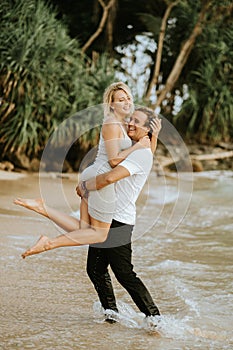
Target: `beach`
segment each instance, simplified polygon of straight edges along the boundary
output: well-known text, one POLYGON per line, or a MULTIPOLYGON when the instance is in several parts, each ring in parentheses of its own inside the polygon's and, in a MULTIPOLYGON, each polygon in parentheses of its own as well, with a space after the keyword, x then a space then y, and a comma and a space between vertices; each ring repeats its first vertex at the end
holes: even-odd
POLYGON ((144 326, 144 317, 137 309, 127 293, 111 274, 121 316, 120 322, 113 325, 103 323, 103 314, 95 291, 85 271, 86 267, 87 246, 63 248, 22 259, 21 254, 37 240, 42 233, 52 237, 63 232, 52 223, 33 212, 13 204, 13 199, 17 197, 36 198, 42 195, 48 204, 73 215, 79 210, 79 200, 75 192, 78 176, 74 174, 60 175, 55 173, 37 174, 0 172, 1 269, 1 306, 0 321, 1 325, 0 344, 1 349, 47 349, 121 349, 144 350, 145 348, 155 350, 193 349, 210 350, 231 349, 233 344, 231 324, 232 316, 232 195, 233 177, 231 172, 213 172, 196 174, 192 180, 189 174, 184 174, 177 192, 177 179, 175 175, 159 177, 152 173, 149 198, 144 190, 138 202, 138 219, 134 243, 133 260, 136 270, 147 286, 161 311, 162 316, 158 334, 149 334, 144 326), (180 202, 188 204, 180 224, 172 231, 167 230, 167 220, 174 211, 178 222, 180 211, 173 208, 178 198, 180 202), (189 193, 192 181, 192 194, 189 193))

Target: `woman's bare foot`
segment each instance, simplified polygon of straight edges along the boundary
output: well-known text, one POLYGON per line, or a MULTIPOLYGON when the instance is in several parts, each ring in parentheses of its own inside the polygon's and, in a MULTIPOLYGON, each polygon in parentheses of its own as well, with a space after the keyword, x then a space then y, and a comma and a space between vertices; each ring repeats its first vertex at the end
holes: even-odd
POLYGON ((36 244, 29 249, 25 251, 22 255, 23 260, 24 259, 28 256, 38 254, 46 251, 51 249, 49 242, 49 238, 45 236, 42 235, 36 243, 36 244))
POLYGON ((36 199, 30 199, 18 198, 13 201, 14 204, 19 205, 23 207, 34 211, 38 213, 47 217, 48 217, 45 207, 44 201, 40 198, 36 199))

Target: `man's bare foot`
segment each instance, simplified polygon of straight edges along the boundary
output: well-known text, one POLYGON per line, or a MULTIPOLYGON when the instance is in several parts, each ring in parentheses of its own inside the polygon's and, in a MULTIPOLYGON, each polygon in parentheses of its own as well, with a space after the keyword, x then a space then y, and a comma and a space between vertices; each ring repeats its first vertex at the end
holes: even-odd
POLYGON ((14 204, 19 205, 23 207, 34 211, 38 213, 47 217, 48 216, 46 211, 44 201, 40 198, 36 199, 32 199, 16 198, 13 202, 14 204))
POLYGON ((45 236, 42 235, 36 243, 36 244, 29 249, 25 251, 22 255, 23 260, 24 259, 28 256, 38 254, 46 251, 51 249, 50 245, 49 244, 49 238, 45 236))

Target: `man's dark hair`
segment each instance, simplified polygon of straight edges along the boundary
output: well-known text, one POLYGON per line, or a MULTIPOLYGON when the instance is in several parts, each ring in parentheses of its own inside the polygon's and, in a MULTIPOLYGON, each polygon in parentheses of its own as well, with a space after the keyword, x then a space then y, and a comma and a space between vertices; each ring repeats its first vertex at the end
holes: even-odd
POLYGON ((151 122, 155 119, 158 118, 157 114, 151 109, 147 107, 137 107, 136 106, 135 111, 140 111, 147 115, 147 119, 144 124, 144 126, 149 127, 148 135, 151 141, 151 139, 153 131, 151 126, 151 122))

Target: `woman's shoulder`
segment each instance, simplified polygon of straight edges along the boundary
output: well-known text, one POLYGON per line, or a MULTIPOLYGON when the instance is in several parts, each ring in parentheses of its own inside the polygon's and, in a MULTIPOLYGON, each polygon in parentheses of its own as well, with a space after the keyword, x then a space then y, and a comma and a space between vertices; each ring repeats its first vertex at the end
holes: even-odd
POLYGON ((116 129, 121 127, 121 123, 116 119, 113 117, 107 117, 105 120, 104 118, 103 127, 109 129, 113 128, 116 129))
POLYGON ((108 138, 116 137, 120 137, 121 133, 121 129, 120 122, 114 118, 110 117, 106 119, 105 120, 102 126, 102 135, 108 138))
POLYGON ((104 118, 103 124, 107 124, 105 125, 112 124, 119 124, 119 121, 115 118, 112 116, 108 116, 104 118))

